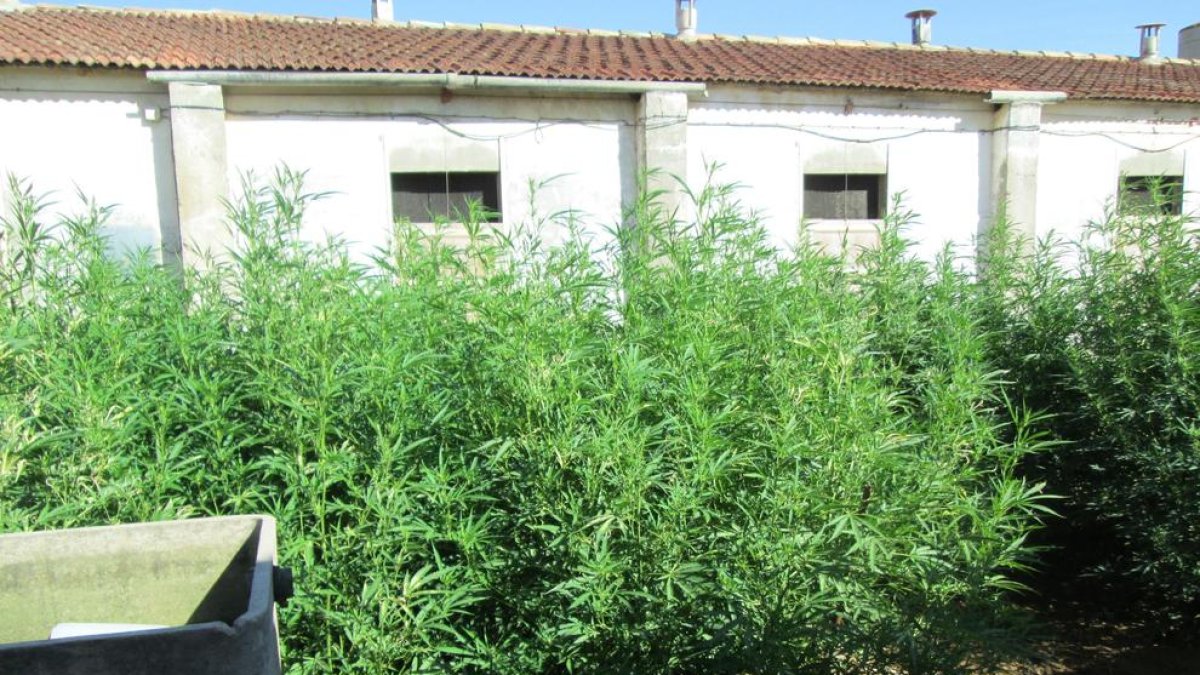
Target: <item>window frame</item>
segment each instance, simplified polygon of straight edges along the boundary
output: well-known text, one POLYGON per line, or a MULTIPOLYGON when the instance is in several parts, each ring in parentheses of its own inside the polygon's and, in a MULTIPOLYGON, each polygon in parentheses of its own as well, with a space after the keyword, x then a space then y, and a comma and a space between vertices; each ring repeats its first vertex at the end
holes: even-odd
MULTIPOLYGON (((496 224, 503 222, 503 191, 500 171, 459 171, 389 171, 389 181, 392 221, 405 219, 414 224, 431 224, 439 222, 459 223, 466 215, 467 203, 478 194, 480 204, 487 216, 484 222, 496 224), (436 180, 442 178, 444 187, 440 195, 444 201, 441 211, 435 211, 435 205, 431 203, 427 214, 418 219, 412 209, 400 209, 399 196, 402 191, 401 180, 410 179, 417 183, 436 180), (488 184, 481 186, 470 183, 481 179, 488 184), (455 198, 461 195, 471 195, 459 200, 455 198)), ((438 193, 432 190, 427 191, 413 190, 408 193, 415 195, 425 194, 431 201, 438 193)))
POLYGON ((1161 175, 1123 174, 1118 178, 1117 203, 1117 213, 1122 216, 1156 215, 1177 217, 1183 215, 1185 175, 1161 175), (1132 195, 1137 195, 1137 199, 1130 199, 1132 195))
POLYGON ((817 172, 805 172, 802 178, 802 191, 803 197, 802 216, 805 221, 812 222, 826 221, 843 222, 864 222, 879 223, 887 217, 888 207, 888 173, 871 173, 851 172, 839 173, 817 172), (833 215, 816 214, 812 211, 818 204, 815 200, 809 198, 811 193, 824 192, 835 193, 840 191, 824 189, 815 184, 822 183, 832 185, 839 179, 843 182, 840 192, 843 202, 833 215), (844 200, 852 192, 852 188, 863 188, 867 193, 866 215, 862 218, 848 216, 849 204, 844 200), (867 183, 870 184, 851 185, 857 182, 867 183))

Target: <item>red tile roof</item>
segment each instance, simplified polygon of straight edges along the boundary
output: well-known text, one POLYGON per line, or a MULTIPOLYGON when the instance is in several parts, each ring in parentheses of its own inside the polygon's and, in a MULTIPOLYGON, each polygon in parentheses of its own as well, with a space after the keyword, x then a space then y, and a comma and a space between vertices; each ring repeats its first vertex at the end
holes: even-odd
POLYGON ((627 80, 853 87, 985 94, 993 90, 1060 90, 1075 98, 1200 103, 1200 62, 1174 60, 1152 65, 1125 58, 1084 55, 1050 55, 864 43, 855 45, 808 40, 707 37, 688 42, 660 35, 601 34, 587 31, 379 24, 356 20, 321 20, 226 13, 88 9, 39 6, 0 12, 0 64, 36 64, 178 70, 182 69, 426 73, 604 80, 627 80))

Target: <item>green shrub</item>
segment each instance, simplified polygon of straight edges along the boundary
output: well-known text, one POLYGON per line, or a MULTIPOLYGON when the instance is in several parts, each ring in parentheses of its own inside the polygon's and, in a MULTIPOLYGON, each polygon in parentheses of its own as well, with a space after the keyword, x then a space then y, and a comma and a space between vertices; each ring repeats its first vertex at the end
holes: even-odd
MULTIPOLYGON (((557 248, 541 246, 536 222, 520 236, 500 236, 480 213, 465 214, 472 240, 464 252, 406 225, 370 268, 355 263, 337 241, 315 247, 295 237, 308 201, 297 175, 283 171, 267 189, 250 185, 230 217, 241 243, 233 260, 180 277, 139 257, 119 263, 105 256, 97 234, 103 208, 34 246, 35 272, 4 279, 0 406, 0 529, 11 530, 263 511, 279 518, 282 560, 299 572, 298 597, 281 614, 286 664, 294 673, 475 672, 883 672, 960 672, 966 655, 1006 637, 1002 597, 1029 556, 1026 540, 1040 508, 1039 488, 1014 477, 1017 464, 1038 444, 996 415, 996 377, 985 360, 986 335, 971 311, 971 282, 946 259, 934 267, 912 260, 893 222, 861 275, 809 248, 778 256, 727 189, 697 194, 695 223, 669 222, 649 196, 636 206, 613 246, 597 252, 578 232, 557 248)), ((37 211, 37 199, 25 189, 16 214, 37 211)))
POLYGON ((1067 498, 1061 509, 1067 518, 1051 532, 1048 542, 1061 548, 1050 566, 1059 578, 1083 575, 1092 594, 1099 588, 1113 608, 1152 617, 1164 627, 1182 629, 1200 620, 1200 430, 1196 424, 1200 410, 1200 246, 1190 218, 1162 214, 1162 209, 1144 209, 1136 214, 1113 213, 1086 231, 1084 241, 1075 248, 1049 242, 1033 248, 1001 229, 983 286, 995 361, 1009 371, 1013 396, 1031 408, 1050 412, 1042 427, 1063 444, 1034 458, 1028 470, 1067 498))

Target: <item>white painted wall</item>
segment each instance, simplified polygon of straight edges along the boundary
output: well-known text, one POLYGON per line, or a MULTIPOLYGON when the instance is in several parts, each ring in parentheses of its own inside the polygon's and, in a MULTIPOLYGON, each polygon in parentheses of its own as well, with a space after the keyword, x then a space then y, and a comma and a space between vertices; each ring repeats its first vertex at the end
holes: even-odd
POLYGON ((1085 224, 1102 218, 1106 209, 1117 197, 1122 160, 1150 151, 1184 152, 1186 159, 1184 213, 1200 214, 1200 106, 1175 106, 1110 102, 1069 102, 1045 108, 1043 112, 1042 154, 1039 175, 1038 236, 1053 234, 1070 239, 1078 238, 1085 224))
MULTIPOLYGON (((31 181, 36 192, 49 193, 55 204, 46 214, 51 222, 57 213, 79 213, 80 204, 75 195, 77 189, 104 205, 116 205, 109 230, 111 248, 117 251, 143 247, 159 250, 162 229, 175 230, 176 213, 170 126, 166 119, 155 122, 143 120, 143 111, 152 108, 165 110, 167 106, 165 87, 150 86, 140 74, 106 73, 97 75, 82 70, 0 67, 0 178, 10 173, 31 181)), ((7 180, 0 192, 0 206, 7 215, 7 180)))
MULTIPOLYGON (((350 242, 360 257, 386 242, 391 227, 388 149, 415 146, 455 133, 493 141, 499 149, 506 225, 533 222, 529 184, 550 181, 537 192, 541 216, 572 209, 595 237, 621 220, 622 208, 634 198, 637 164, 636 97, 561 97, 458 95, 443 101, 440 92, 324 91, 233 87, 225 90, 230 181, 249 170, 265 176, 281 163, 309 171, 308 189, 335 193, 312 208, 305 235, 316 240, 332 233, 350 242)), ((687 181, 696 189, 706 180, 706 164, 722 164, 716 180, 740 184, 741 203, 760 213, 774 243, 784 248, 798 241, 803 205, 803 175, 810 158, 850 146, 840 139, 873 141, 852 146, 878 148, 885 154, 890 192, 903 192, 906 206, 918 215, 910 230, 922 256, 931 257, 947 243, 968 246, 992 213, 988 202, 994 107, 973 96, 713 86, 707 98, 691 100, 687 129, 687 181)), ((147 121, 142 114, 147 108, 167 108, 166 90, 136 73, 9 66, 0 70, 0 169, 33 180, 39 191, 53 191, 59 210, 72 210, 75 185, 105 204, 117 204, 111 231, 115 248, 160 245, 162 232, 178 230, 170 121, 147 121)), ((1038 186, 1037 231, 1073 237, 1115 197, 1122 159, 1139 151, 1178 147, 1186 159, 1186 209, 1200 214, 1200 107, 1109 102, 1069 102, 1044 107, 1038 186)))
MULTIPOLYGON (((346 240, 358 256, 366 256, 386 242, 391 232, 391 199, 388 157, 390 149, 436 145, 446 138, 464 137, 498 145, 501 172, 503 221, 508 228, 527 224, 567 210, 602 244, 604 229, 620 222, 623 205, 634 193, 633 101, 463 97, 443 103, 437 94, 393 96, 323 96, 300 93, 278 95, 233 91, 227 94, 227 128, 231 181, 248 171, 264 177, 281 163, 306 172, 309 191, 333 193, 310 209, 304 234, 315 241, 334 234, 346 240), (532 208, 531 184, 535 185, 537 214, 532 208)), ((546 232, 551 239, 561 239, 565 229, 552 223, 546 232)))
POLYGON ((737 87, 714 87, 706 101, 694 102, 689 119, 690 165, 688 181, 695 187, 704 183, 707 165, 718 162, 722 167, 717 180, 742 184, 741 201, 759 211, 773 243, 784 249, 798 242, 803 211, 803 177, 808 160, 823 153, 854 152, 865 147, 886 156, 889 193, 903 193, 904 206, 918 214, 910 229, 921 255, 932 258, 946 243, 969 245, 989 212, 986 202, 990 145, 990 106, 969 97, 895 95, 814 90, 775 91, 737 87), (843 138, 867 143, 849 143, 843 138))

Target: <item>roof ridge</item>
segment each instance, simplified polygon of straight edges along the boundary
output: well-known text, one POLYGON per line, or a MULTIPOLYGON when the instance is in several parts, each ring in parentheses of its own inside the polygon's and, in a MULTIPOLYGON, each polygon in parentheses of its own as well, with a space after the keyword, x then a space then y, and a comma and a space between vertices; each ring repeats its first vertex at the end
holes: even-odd
POLYGON ((70 5, 32 4, 26 3, 17 5, 14 9, 26 11, 48 11, 64 13, 101 13, 134 16, 157 16, 208 17, 241 20, 252 19, 286 23, 326 23, 341 24, 358 23, 376 25, 384 25, 366 18, 350 17, 329 17, 309 15, 295 15, 260 12, 249 12, 230 9, 205 9, 122 7, 103 6, 83 4, 70 5))
MULTIPOLYGON (((416 20, 385 22, 355 17, 327 17, 250 12, 224 9, 167 9, 132 7, 111 7, 82 4, 74 5, 38 4, 17 4, 19 10, 37 10, 99 12, 145 16, 165 15, 214 17, 238 20, 252 19, 284 23, 330 23, 370 25, 381 29, 398 28, 444 30, 487 31, 649 39, 670 37, 662 32, 582 28, 525 24, 436 22, 416 20)), ((991 55, 1099 61, 1140 62, 1138 57, 1105 53, 1044 50, 1011 50, 935 44, 915 45, 907 42, 852 39, 833 39, 810 36, 776 36, 705 33, 689 40, 706 41, 743 42, 789 46, 822 46, 909 51, 960 52, 991 55)), ((1200 65, 1200 59, 1162 57, 1153 64, 1200 65)))

